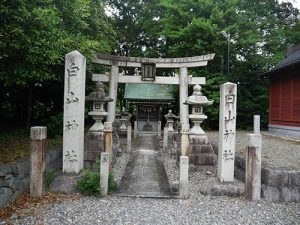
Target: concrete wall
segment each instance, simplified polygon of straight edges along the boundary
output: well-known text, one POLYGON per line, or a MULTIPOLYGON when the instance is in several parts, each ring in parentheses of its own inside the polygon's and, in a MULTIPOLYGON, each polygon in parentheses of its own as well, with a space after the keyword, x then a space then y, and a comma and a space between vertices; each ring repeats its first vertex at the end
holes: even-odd
MULTIPOLYGON (((18 196, 24 192, 29 191, 29 176, 30 170, 29 161, 29 157, 22 159, 10 163, 4 164, 0 164, 0 208, 4 207, 7 204, 11 202, 18 196)), ((47 164, 47 170, 52 169, 60 169, 62 166, 62 146, 59 146, 53 149, 49 149, 47 152, 47 156, 46 160, 47 164)))

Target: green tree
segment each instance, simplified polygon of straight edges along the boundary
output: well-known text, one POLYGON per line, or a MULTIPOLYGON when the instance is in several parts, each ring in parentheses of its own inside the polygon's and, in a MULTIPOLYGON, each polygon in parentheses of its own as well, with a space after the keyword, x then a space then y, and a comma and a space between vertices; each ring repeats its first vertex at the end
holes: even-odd
MULTIPOLYGON (((29 96, 25 101, 27 106, 27 125, 29 125, 32 117, 32 111, 35 107, 35 99, 34 94, 41 85, 45 89, 49 86, 55 87, 57 82, 61 84, 63 80, 64 55, 72 50, 77 49, 88 58, 88 63, 93 58, 96 52, 109 52, 113 49, 114 39, 114 31, 109 20, 104 12, 103 2, 98 0, 75 0, 71 1, 49 0, 35 0, 31 1, 19 0, 13 1, 3 1, 1 8, 1 40, 0 45, 1 51, 1 64, 0 81, 6 89, 6 94, 11 96, 13 88, 23 92, 23 96, 29 96)), ((58 85, 56 93, 62 93, 62 85, 58 85)), ((52 106, 58 104, 61 110, 62 105, 61 102, 52 102, 52 106)), ((51 104, 48 104, 51 109, 51 104)))
MULTIPOLYGON (((299 40, 299 10, 295 9, 290 3, 280 3, 276 0, 183 0, 179 1, 169 0, 145 1, 126 1, 112 0, 108 1, 117 9, 113 17, 117 32, 119 45, 118 50, 119 54, 130 56, 175 57, 182 57, 200 55, 210 53, 216 53, 214 60, 209 62, 206 68, 190 70, 190 74, 206 76, 208 83, 203 88, 209 95, 217 101, 218 90, 216 86, 224 77, 219 74, 225 74, 224 64, 227 60, 227 42, 221 34, 222 30, 226 31, 231 37, 230 77, 226 78, 238 84, 238 125, 244 127, 251 125, 252 115, 257 113, 262 115, 263 124, 267 125, 268 99, 268 82, 259 78, 259 74, 268 70, 282 59, 289 44, 299 40), (215 90, 213 94, 210 89, 215 90)), ((213 124, 209 123, 211 127, 216 127, 218 106, 215 104, 215 111, 208 110, 213 124)))

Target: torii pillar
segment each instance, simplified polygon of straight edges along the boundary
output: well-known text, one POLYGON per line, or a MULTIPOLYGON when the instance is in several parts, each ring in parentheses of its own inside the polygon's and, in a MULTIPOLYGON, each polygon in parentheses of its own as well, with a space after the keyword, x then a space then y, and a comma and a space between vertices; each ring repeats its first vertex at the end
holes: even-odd
POLYGON ((111 72, 109 78, 109 98, 113 99, 113 101, 108 103, 107 108, 108 115, 107 116, 107 122, 111 122, 113 123, 115 119, 116 108, 117 94, 118 87, 118 83, 119 67, 116 65, 111 65, 111 72))
POLYGON ((180 101, 180 124, 189 124, 189 117, 188 119, 189 112, 188 105, 186 105, 183 103, 187 100, 188 96, 188 78, 187 67, 180 67, 179 79, 179 83, 180 101))

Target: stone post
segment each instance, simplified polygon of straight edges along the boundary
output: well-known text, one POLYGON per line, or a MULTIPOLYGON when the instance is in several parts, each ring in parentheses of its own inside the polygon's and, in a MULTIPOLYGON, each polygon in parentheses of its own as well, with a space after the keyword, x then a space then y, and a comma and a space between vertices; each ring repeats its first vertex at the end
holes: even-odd
POLYGON ((30 134, 30 140, 31 138, 30 147, 31 151, 30 158, 30 195, 36 197, 41 197, 45 191, 45 177, 46 159, 47 129, 46 127, 31 127, 30 134))
POLYGON ((127 150, 130 151, 131 151, 131 146, 132 132, 132 128, 130 124, 128 127, 127 125, 127 150))
POLYGON ((163 150, 166 150, 167 149, 168 141, 168 128, 166 125, 164 128, 163 144, 163 150))
POLYGON ((109 97, 114 100, 113 101, 108 103, 107 108, 108 113, 107 118, 107 122, 114 122, 115 118, 116 111, 117 93, 118 85, 118 81, 119 67, 115 65, 112 65, 111 68, 110 78, 109 85, 109 97))
POLYGON ((189 183, 188 179, 189 161, 189 157, 187 156, 180 156, 180 189, 179 187, 180 197, 182 199, 187 199, 188 197, 188 189, 189 183))
POLYGON ((138 134, 138 126, 137 121, 134 121, 134 138, 137 138, 138 134))
POLYGON ((83 167, 84 145, 84 121, 85 99, 85 89, 86 67, 86 59, 81 53, 77 51, 69 52, 65 57, 65 74, 64 97, 64 111, 63 134, 63 173, 79 173, 83 167))
POLYGON ((113 146, 112 139, 112 122, 104 122, 104 127, 103 131, 104 139, 104 149, 109 155, 109 163, 111 169, 112 167, 112 144, 113 146))
POLYGON ((219 134, 218 157, 218 178, 220 182, 234 182, 234 169, 235 147, 236 125, 236 112, 237 90, 237 85, 233 83, 228 82, 220 86, 220 101, 219 124, 219 134))
POLYGON ((108 186, 109 168, 109 153, 107 152, 102 152, 101 155, 100 173, 100 191, 102 196, 106 196, 108 191, 108 186))
POLYGON ((188 113, 189 115, 188 105, 185 105, 184 103, 188 97, 188 76, 187 67, 180 67, 179 82, 180 101, 180 122, 181 124, 185 124, 189 123, 189 122, 188 113))
POLYGON ((158 137, 161 137, 161 121, 158 121, 158 137))
POLYGON ((260 115, 254 115, 253 122, 254 135, 255 134, 260 134, 260 115))
POLYGON ((190 125, 188 124, 182 124, 181 127, 181 156, 189 156, 189 135, 190 125))
POLYGON ((246 175, 245 184, 245 195, 246 199, 251 200, 260 200, 261 196, 261 154, 262 138, 260 134, 247 134, 246 160, 246 170, 245 177, 246 175))

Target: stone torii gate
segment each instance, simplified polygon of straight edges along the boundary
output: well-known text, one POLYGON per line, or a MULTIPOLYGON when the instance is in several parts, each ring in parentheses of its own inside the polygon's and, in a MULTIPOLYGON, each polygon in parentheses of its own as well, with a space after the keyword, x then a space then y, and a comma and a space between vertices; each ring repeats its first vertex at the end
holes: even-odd
MULTIPOLYGON (((173 84, 180 85, 180 120, 181 124, 189 124, 188 113, 188 105, 183 104, 188 97, 188 85, 205 84, 205 78, 188 76, 187 68, 206 66, 209 60, 213 60, 214 54, 200 56, 180 58, 150 58, 124 57, 102 54, 97 54, 96 58, 92 62, 111 66, 111 74, 93 74, 93 81, 109 82, 109 97, 114 100, 108 104, 108 111, 107 122, 113 122, 115 119, 115 115, 118 83, 143 83, 166 84, 173 84), (156 68, 180 68, 179 76, 171 77, 167 77, 155 76, 156 68), (125 76, 119 73, 119 67, 142 67, 142 76, 129 75, 125 76), (155 75, 149 78, 148 73, 155 75)), ((65 77, 64 100, 63 145, 63 173, 79 173, 83 166, 84 130, 85 87, 86 67, 86 58, 78 51, 69 52, 65 57, 65 77)))
POLYGON ((98 53, 93 61, 93 63, 112 66, 110 74, 93 74, 92 80, 95 81, 109 82, 109 97, 114 100, 108 103, 107 110, 108 112, 107 121, 112 123, 115 119, 116 104, 118 83, 137 83, 170 84, 179 85, 180 99, 180 124, 189 124, 188 113, 188 105, 183 104, 188 97, 188 85, 205 84, 205 77, 193 77, 188 75, 188 68, 199 67, 206 66, 209 60, 213 59, 215 54, 211 54, 199 56, 179 58, 150 58, 130 57, 126 57, 103 54, 98 53), (154 72, 156 68, 179 68, 179 76, 169 77, 155 76, 154 79, 146 79, 142 76, 132 75, 124 75, 119 73, 119 67, 127 67, 144 68, 148 65, 154 66, 154 72))

